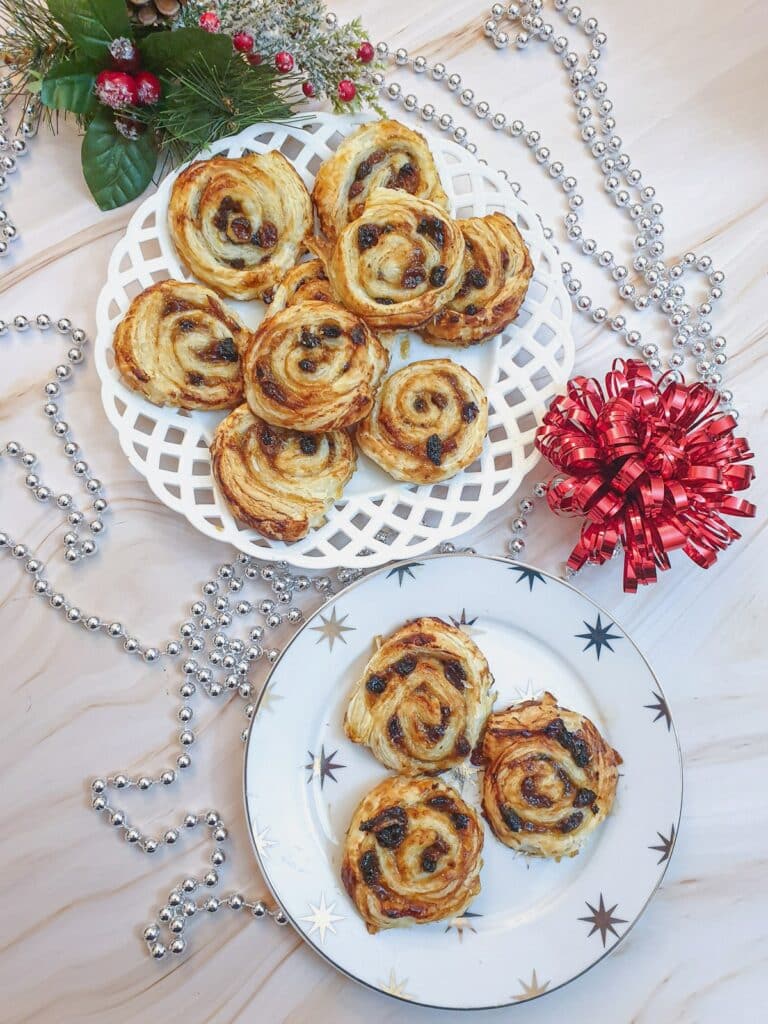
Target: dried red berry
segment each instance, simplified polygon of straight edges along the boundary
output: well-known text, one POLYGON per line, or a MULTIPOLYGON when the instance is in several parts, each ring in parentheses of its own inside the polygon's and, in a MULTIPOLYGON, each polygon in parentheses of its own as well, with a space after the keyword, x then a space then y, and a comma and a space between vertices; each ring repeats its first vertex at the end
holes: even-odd
POLYGON ((95 92, 97 97, 101 103, 113 109, 118 109, 136 104, 138 97, 136 81, 132 75, 122 71, 104 70, 96 77, 95 92))
POLYGON ((249 53, 252 51, 254 44, 254 39, 250 34, 244 31, 240 31, 233 36, 233 45, 236 51, 243 53, 249 53))
POLYGON ((356 97, 356 88, 353 82, 348 79, 344 79, 339 82, 337 89, 339 99, 345 102, 350 102, 356 97))
POLYGON ((360 44, 357 53, 358 59, 363 63, 368 63, 372 61, 375 55, 375 50, 372 44, 366 40, 360 44))
POLYGON ((294 67, 294 58, 288 51, 279 51, 275 57, 275 65, 278 71, 285 73, 290 72, 294 67))
POLYGON ((155 75, 148 71, 140 71, 135 77, 137 89, 137 101, 139 106, 152 106, 160 100, 162 93, 162 85, 160 79, 155 75))

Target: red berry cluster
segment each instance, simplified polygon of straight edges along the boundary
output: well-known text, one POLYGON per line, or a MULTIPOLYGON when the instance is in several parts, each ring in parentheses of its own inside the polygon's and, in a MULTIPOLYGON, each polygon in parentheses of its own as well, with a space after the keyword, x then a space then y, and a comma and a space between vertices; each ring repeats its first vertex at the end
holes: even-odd
POLYGON ((101 71, 96 78, 95 93, 100 102, 114 110, 118 110, 132 106, 149 106, 158 102, 162 93, 162 86, 158 77, 149 71, 140 70, 140 55, 135 45, 125 37, 113 40, 109 50, 114 68, 101 71))

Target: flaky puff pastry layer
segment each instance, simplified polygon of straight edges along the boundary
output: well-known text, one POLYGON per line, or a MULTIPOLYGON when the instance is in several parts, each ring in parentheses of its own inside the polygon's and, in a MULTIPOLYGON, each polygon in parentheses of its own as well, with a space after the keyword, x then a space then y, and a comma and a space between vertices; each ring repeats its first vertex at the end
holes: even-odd
POLYGON ((413 362, 387 378, 381 386, 372 411, 356 428, 356 440, 361 450, 396 480, 426 484, 448 479, 473 462, 481 452, 487 431, 488 402, 482 386, 468 370, 447 358, 413 362))
POLYGON ((593 723, 583 715, 559 706, 552 694, 546 692, 540 700, 527 701, 491 715, 488 720, 482 743, 482 756, 485 766, 482 795, 484 813, 495 835, 507 846, 527 854, 557 859, 577 854, 588 837, 610 813, 615 797, 621 757, 604 739, 593 723))
POLYGON ((389 189, 375 189, 358 219, 347 225, 332 246, 309 240, 309 247, 323 259, 334 294, 345 307, 365 318, 372 327, 382 329, 416 328, 429 320, 459 289, 463 276, 464 238, 458 226, 434 203, 389 189))
POLYGON ((465 240, 465 247, 462 285, 454 296, 423 329, 424 339, 430 343, 463 346, 479 343, 498 334, 515 319, 525 298, 534 268, 527 248, 515 224, 504 214, 496 212, 481 218, 471 218, 457 221, 465 240))
POLYGON ((492 677, 485 657, 472 640, 461 630, 436 617, 422 617, 407 623, 384 640, 365 668, 348 706, 344 722, 345 732, 352 741, 368 746, 375 757, 386 766, 406 775, 434 774, 456 766, 467 758, 477 741, 493 701, 491 694, 492 677))
POLYGON ((308 301, 334 302, 334 296, 321 259, 313 258, 300 263, 288 271, 274 290, 273 299, 266 309, 265 318, 269 318, 289 306, 293 306, 308 301))
POLYGON ((219 424, 210 448, 213 474, 224 497, 236 517, 267 537, 288 542, 301 539, 314 527, 321 525, 329 508, 341 497, 344 487, 354 472, 357 457, 349 436, 344 430, 310 435, 271 426, 253 415, 246 405, 240 405, 219 424))
POLYGON ((482 865, 483 829, 477 813, 465 803, 454 789, 433 778, 409 778, 400 776, 387 778, 368 793, 356 809, 345 838, 341 877, 346 890, 365 922, 370 934, 383 929, 429 923, 461 914, 480 891, 480 870, 482 865))
POLYGON ((376 336, 362 319, 335 304, 310 301, 290 306, 262 322, 246 352, 243 365, 246 401, 254 413, 273 425, 308 431, 322 431, 347 427, 359 421, 371 410, 380 380, 388 367, 389 355, 376 336))
POLYGON ((180 174, 173 185, 169 204, 168 221, 171 237, 180 257, 194 275, 223 295, 239 299, 263 298, 295 263, 302 251, 304 238, 312 229, 313 215, 311 199, 300 177, 285 157, 277 150, 262 154, 251 154, 237 158, 217 157, 193 163, 180 174))
POLYGON ((422 135, 394 120, 381 120, 360 126, 343 141, 333 155, 321 165, 312 191, 322 231, 332 242, 348 223, 359 216, 372 191, 380 187, 406 192, 420 199, 428 199, 447 212, 449 205, 427 142, 422 135))
POLYGON ((128 310, 116 329, 113 342, 116 364, 125 383, 155 405, 204 410, 228 409, 240 404, 244 395, 240 355, 251 335, 234 313, 226 308, 214 292, 198 284, 171 280, 166 280, 149 287, 132 300, 128 310))

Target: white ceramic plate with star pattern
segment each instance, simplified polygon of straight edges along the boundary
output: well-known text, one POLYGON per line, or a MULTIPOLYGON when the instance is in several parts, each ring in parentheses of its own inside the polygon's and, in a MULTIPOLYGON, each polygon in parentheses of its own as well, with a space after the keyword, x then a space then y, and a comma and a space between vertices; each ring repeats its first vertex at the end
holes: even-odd
MULTIPOLYGON (((537 997, 570 982, 605 956, 628 932, 661 882, 674 846, 682 805, 682 760, 674 725, 662 688, 640 651, 610 616, 573 587, 545 573, 506 560, 467 555, 432 556, 377 571, 336 596, 307 621, 276 664, 263 691, 250 730, 245 762, 245 801, 252 840, 264 877, 295 928, 320 954, 349 977, 392 996, 436 1007, 469 1009, 501 1006, 537 997), (389 772, 367 751, 346 739, 342 724, 349 694, 371 654, 374 639, 423 614, 439 616, 465 630, 485 653, 495 680, 497 710, 549 689, 562 705, 587 714, 624 759, 613 812, 578 856, 556 863, 515 854, 496 840, 486 825, 481 892, 461 918, 369 935, 339 878, 345 830, 360 799, 389 772)), ((468 763, 441 776, 479 808, 479 770, 468 763)))

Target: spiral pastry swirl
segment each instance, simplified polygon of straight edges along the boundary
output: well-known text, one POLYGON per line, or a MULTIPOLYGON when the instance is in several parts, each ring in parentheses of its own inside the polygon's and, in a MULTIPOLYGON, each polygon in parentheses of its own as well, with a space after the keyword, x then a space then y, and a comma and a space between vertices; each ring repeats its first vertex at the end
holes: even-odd
POLYGON ((272 301, 267 307, 265 317, 270 317, 288 307, 308 301, 333 302, 334 298, 323 263, 319 258, 313 258, 291 268, 276 287, 272 301))
POLYGON ((452 788, 433 778, 389 777, 369 792, 356 809, 346 835, 341 877, 346 890, 365 922, 370 934, 382 929, 422 924, 461 914, 480 891, 480 871, 482 864, 483 830, 478 816, 452 788))
POLYGON ((297 172, 279 151, 271 151, 264 154, 251 154, 237 158, 217 157, 193 163, 183 171, 174 182, 169 203, 168 220, 171 237, 181 258, 194 275, 223 295, 239 299, 270 298, 272 288, 295 263, 302 250, 304 237, 311 231, 313 218, 311 199, 297 172))
POLYGON ((215 293, 195 283, 166 280, 151 286, 134 298, 115 332, 113 346, 117 368, 127 386, 140 393, 155 405, 204 410, 231 409, 242 401, 243 391, 240 355, 251 335, 235 314, 225 308, 215 293))
POLYGON ((366 667, 348 706, 344 724, 345 732, 351 740, 368 746, 376 758, 386 766, 407 775, 440 773, 464 761, 473 749, 493 702, 490 692, 492 677, 484 655, 464 632, 438 618, 422 617, 409 622, 385 639, 366 667))
POLYGON ((210 448, 213 475, 225 499, 237 518, 267 537, 288 542, 301 539, 314 527, 321 525, 328 509, 341 497, 344 487, 354 472, 356 461, 354 448, 347 432, 339 431, 310 435, 274 427, 252 415, 244 403, 228 415, 218 426, 210 448))
POLYGON ((395 120, 381 120, 360 126, 341 143, 333 156, 324 162, 317 173, 313 195, 322 231, 329 240, 334 240, 347 224, 359 216, 372 191, 380 187, 402 191, 434 203, 447 212, 449 205, 427 142, 423 136, 395 120))
POLYGON ((606 742, 592 722, 581 714, 559 707, 554 696, 546 692, 540 700, 527 701, 490 716, 482 742, 482 758, 486 766, 483 783, 482 802, 485 815, 495 835, 506 845, 527 854, 558 859, 577 854, 587 838, 609 814, 614 801, 621 758, 606 742))
POLYGON ((533 265, 527 248, 515 224, 504 214, 496 212, 481 218, 471 218, 457 221, 465 240, 465 247, 462 284, 455 295, 424 328, 424 339, 430 343, 464 346, 478 343, 498 334, 515 319, 524 300, 533 271, 533 265))
POLYGON ((418 361, 401 369, 385 380, 379 391, 373 410, 357 427, 356 438, 360 449, 396 480, 425 484, 448 479, 473 462, 481 452, 487 430, 488 402, 481 385, 469 371, 448 359, 418 361))
POLYGON ((375 189, 359 218, 344 228, 334 245, 324 250, 314 242, 312 247, 324 256, 329 280, 338 300, 347 308, 365 318, 372 327, 393 329, 418 327, 430 319, 459 289, 463 276, 464 238, 458 226, 434 203, 389 189, 375 189))
POLYGON ((324 431, 344 428, 362 419, 371 409, 379 382, 388 365, 389 354, 363 320, 334 304, 311 301, 289 307, 262 322, 244 357, 245 398, 254 414, 277 426, 308 431, 324 431))

